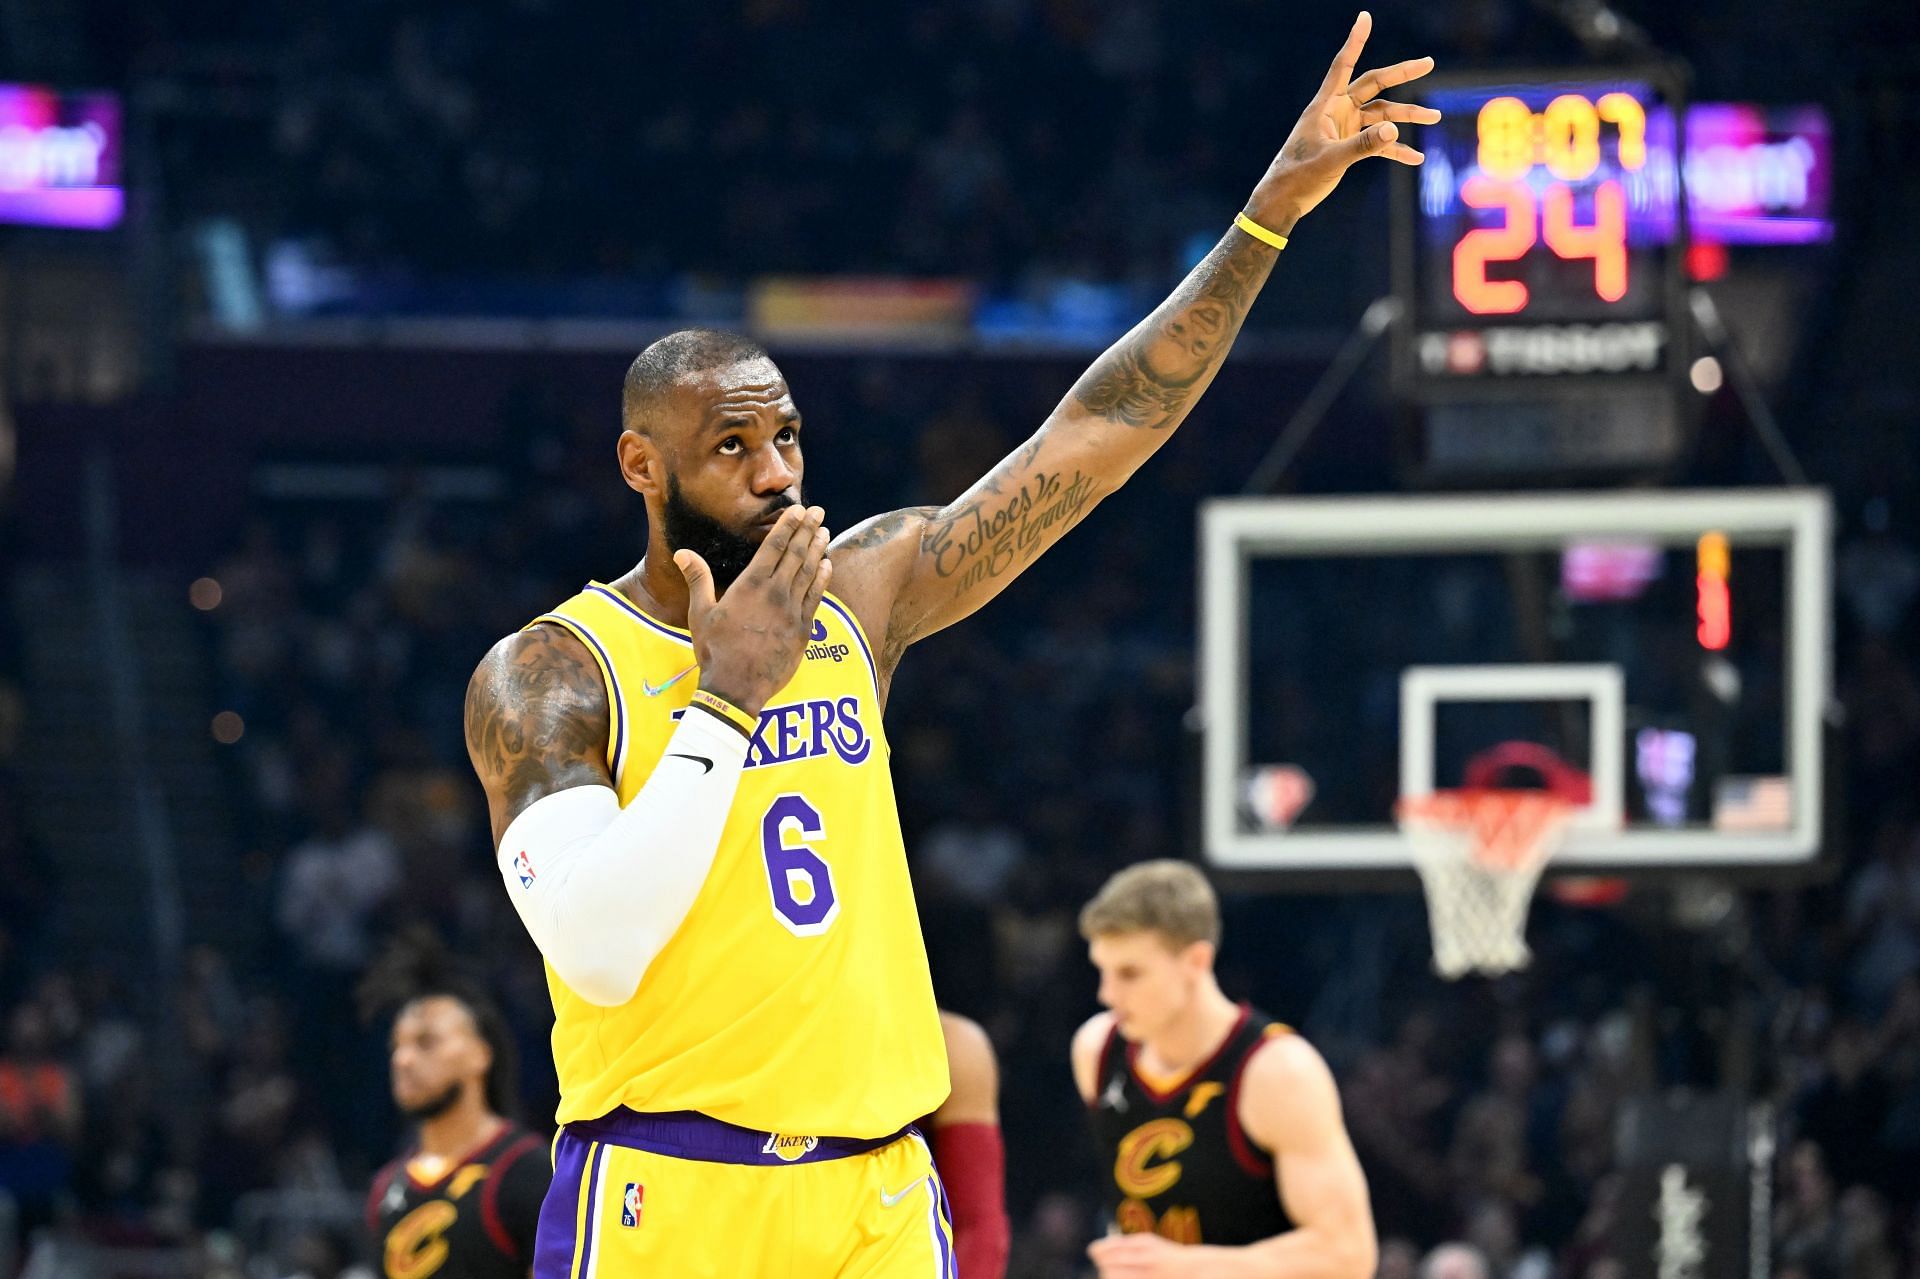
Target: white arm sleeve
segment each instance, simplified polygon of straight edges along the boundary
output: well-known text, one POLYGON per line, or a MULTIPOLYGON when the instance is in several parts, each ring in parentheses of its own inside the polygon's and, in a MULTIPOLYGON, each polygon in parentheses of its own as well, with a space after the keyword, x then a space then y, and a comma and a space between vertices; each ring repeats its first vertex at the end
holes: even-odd
POLYGON ((530 935, 566 985, 592 1004, 611 1007, 631 1000, 648 966, 685 919, 710 871, 749 747, 745 736, 702 711, 689 708, 644 787, 623 810, 611 787, 582 785, 542 797, 516 817, 504 833, 496 855, 509 895, 530 935))

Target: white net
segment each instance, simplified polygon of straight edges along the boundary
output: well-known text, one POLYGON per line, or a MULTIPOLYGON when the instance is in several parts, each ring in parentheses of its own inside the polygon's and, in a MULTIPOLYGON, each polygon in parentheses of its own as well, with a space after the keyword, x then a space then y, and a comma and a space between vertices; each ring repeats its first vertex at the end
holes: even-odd
POLYGON ((1557 848, 1573 808, 1565 801, 1545 792, 1485 789, 1444 791, 1402 800, 1398 814, 1401 827, 1408 837, 1428 903, 1436 970, 1451 981, 1473 971, 1494 976, 1524 967, 1531 957, 1523 936, 1531 899, 1546 862, 1557 848))

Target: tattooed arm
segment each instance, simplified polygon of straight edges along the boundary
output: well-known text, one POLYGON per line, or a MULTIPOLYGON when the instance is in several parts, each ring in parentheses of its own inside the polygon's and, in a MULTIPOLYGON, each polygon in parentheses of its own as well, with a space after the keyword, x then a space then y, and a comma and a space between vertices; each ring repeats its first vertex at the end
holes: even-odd
MULTIPOLYGON (((852 529, 832 546, 837 588, 880 640, 883 677, 889 675, 906 646, 967 616, 984 605, 1133 473, 1169 438, 1211 384, 1277 259, 1279 250, 1235 227, 1227 234, 1159 307, 1097 359, 1033 435, 952 504, 895 511, 852 529)), ((1348 167, 1371 154, 1417 165, 1421 154, 1398 142, 1397 122, 1432 123, 1438 112, 1379 99, 1380 91, 1427 74, 1432 61, 1420 58, 1350 78, 1371 24, 1363 12, 1316 94, 1247 203, 1246 215, 1281 236, 1330 193, 1348 167)))
POLYGON ((690 712, 683 716, 645 782, 623 807, 606 765, 608 706, 599 672, 578 640, 544 625, 501 641, 483 661, 470 685, 465 719, 470 756, 488 794, 499 870, 511 903, 542 954, 566 986, 590 1004, 611 1007, 630 1001, 656 955, 684 921, 711 870, 747 754, 747 734, 722 715, 690 712))
POLYGON ((496 845, 514 818, 544 796, 579 786, 613 786, 606 759, 610 720, 605 684, 589 653, 577 639, 553 625, 541 625, 499 641, 487 655, 471 679, 465 702, 465 731, 470 760, 486 791, 496 845))

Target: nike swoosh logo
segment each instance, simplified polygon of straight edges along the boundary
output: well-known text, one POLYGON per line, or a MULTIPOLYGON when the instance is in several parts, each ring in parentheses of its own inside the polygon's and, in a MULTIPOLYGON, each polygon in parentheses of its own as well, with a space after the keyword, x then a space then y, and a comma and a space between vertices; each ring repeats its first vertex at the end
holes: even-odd
POLYGON ((669 753, 669 757, 684 758, 702 764, 704 772, 711 772, 713 765, 712 759, 705 757, 689 754, 675 752, 669 753))
POLYGON ((643 692, 650 697, 659 696, 697 668, 697 663, 687 667, 680 672, 672 676, 659 685, 655 685, 643 678, 643 692))
POLYGON ((884 1207, 892 1207, 914 1191, 922 1186, 923 1181, 914 1181, 894 1194, 889 1194, 882 1188, 881 1196, 884 1207))

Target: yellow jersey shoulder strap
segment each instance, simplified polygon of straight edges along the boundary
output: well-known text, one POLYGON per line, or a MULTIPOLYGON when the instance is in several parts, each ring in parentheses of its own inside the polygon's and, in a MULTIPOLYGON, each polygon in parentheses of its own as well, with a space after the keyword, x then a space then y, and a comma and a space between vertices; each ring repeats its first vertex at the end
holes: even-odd
POLYGON ((633 738, 633 719, 626 682, 675 679, 692 671, 693 653, 690 633, 653 619, 608 585, 592 581, 577 594, 528 623, 528 627, 553 624, 574 636, 587 649, 600 671, 607 691, 609 710, 607 766, 617 785, 633 738))

